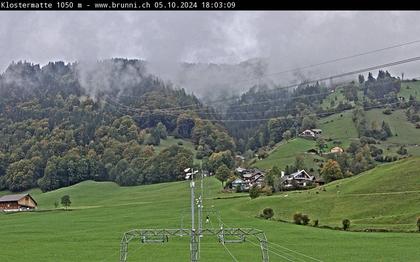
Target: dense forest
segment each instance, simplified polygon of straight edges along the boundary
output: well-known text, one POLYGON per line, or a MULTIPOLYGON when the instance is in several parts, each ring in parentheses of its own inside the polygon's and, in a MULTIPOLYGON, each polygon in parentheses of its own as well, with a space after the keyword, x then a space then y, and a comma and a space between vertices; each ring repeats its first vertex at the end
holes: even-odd
POLYGON ((158 153, 153 148, 168 135, 192 140, 198 150, 197 158, 207 158, 216 152, 224 151, 233 152, 235 147, 234 142, 223 127, 215 123, 207 116, 205 121, 201 121, 200 114, 206 112, 214 118, 211 109, 204 107, 196 97, 189 95, 182 89, 176 89, 154 76, 147 73, 144 62, 137 60, 113 59, 98 62, 88 66, 76 63, 68 64, 61 62, 50 63, 42 67, 26 62, 12 63, 0 77, 0 190, 22 191, 37 186, 46 191, 74 184, 87 179, 115 181, 121 185, 134 185, 178 180, 183 177, 182 170, 193 165, 193 152, 178 145, 171 146, 158 153))
MULTIPOLYGON (((305 129, 316 128, 319 117, 354 108, 354 121, 361 137, 370 137, 383 140, 392 135, 388 124, 383 122, 380 127, 369 128, 364 119, 364 109, 377 105, 391 104, 399 101, 397 94, 401 87, 400 80, 391 76, 388 72, 380 71, 376 79, 369 73, 367 80, 361 75, 358 83, 352 82, 342 86, 346 102, 341 101, 336 105, 331 101, 332 110, 321 107, 324 100, 335 89, 319 83, 303 83, 293 88, 270 88, 265 85, 255 86, 238 97, 222 101, 223 106, 206 106, 195 96, 147 72, 145 62, 140 60, 110 59, 89 64, 77 63, 52 62, 42 67, 28 62, 12 63, 0 77, 0 190, 22 191, 34 187, 39 187, 44 191, 71 185, 84 180, 114 181, 121 185, 136 185, 178 180, 183 178, 183 170, 194 165, 194 159, 202 159, 203 168, 214 172, 223 165, 229 168, 234 168, 233 156, 238 153, 251 160, 256 152, 262 156, 266 147, 271 147, 284 139, 289 139, 305 129), (196 154, 178 144, 156 152, 155 147, 170 135, 177 138, 190 140, 194 145, 196 154), (364 94, 362 100, 358 93, 364 94)), ((406 114, 417 116, 413 109, 406 114)))

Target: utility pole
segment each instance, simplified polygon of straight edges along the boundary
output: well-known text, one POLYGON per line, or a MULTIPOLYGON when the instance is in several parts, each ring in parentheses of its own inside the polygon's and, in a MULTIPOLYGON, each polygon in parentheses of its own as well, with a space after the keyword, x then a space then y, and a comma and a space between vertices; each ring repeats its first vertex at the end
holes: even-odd
POLYGON ((206 235, 210 235, 217 236, 222 243, 240 243, 245 241, 245 236, 251 236, 256 237, 260 244, 263 262, 269 262, 267 239, 263 231, 251 228, 224 228, 222 225, 220 229, 208 228, 203 229, 202 222, 203 200, 203 185, 204 175, 202 171, 201 176, 201 192, 196 204, 195 195, 195 188, 194 175, 198 173, 198 170, 194 171, 191 167, 184 170, 186 174, 185 180, 189 180, 191 178, 190 186, 191 192, 191 230, 183 228, 169 229, 135 229, 125 232, 120 243, 120 262, 126 262, 128 255, 128 243, 132 240, 137 238, 141 240, 140 243, 163 243, 168 242, 168 236, 174 236, 181 237, 190 234, 190 262, 198 262, 200 258, 200 238, 206 235), (198 204, 198 231, 195 227, 195 205, 198 204))
POLYGON ((201 169, 201 173, 200 190, 201 188, 200 195, 198 201, 198 258, 200 258, 201 252, 201 239, 203 236, 203 226, 202 222, 203 218, 202 214, 203 206, 203 184, 204 176, 202 171, 201 169))
POLYGON ((187 178, 191 177, 190 187, 191 189, 191 220, 192 218, 191 225, 191 235, 190 248, 191 262, 197 262, 198 260, 198 247, 197 236, 195 228, 195 191, 194 193, 195 188, 194 175, 199 171, 195 171, 191 168, 188 168, 183 171, 188 173, 191 169, 191 172, 186 174, 187 178))

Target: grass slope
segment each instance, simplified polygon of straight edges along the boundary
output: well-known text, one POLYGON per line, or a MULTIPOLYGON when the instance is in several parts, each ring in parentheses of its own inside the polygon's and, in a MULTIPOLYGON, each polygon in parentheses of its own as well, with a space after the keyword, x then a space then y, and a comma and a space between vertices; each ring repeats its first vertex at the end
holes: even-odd
MULTIPOLYGON (((352 119, 352 111, 347 111, 342 113, 333 115, 323 118, 319 121, 320 125, 319 126, 322 130, 324 139, 330 138, 334 140, 338 140, 342 142, 341 147, 347 148, 350 144, 351 140, 358 137, 358 134, 356 128, 352 119)), ((329 144, 329 149, 334 146, 331 144, 329 144)))
MULTIPOLYGON (((262 160, 258 160, 253 166, 264 169, 270 169, 274 166, 284 169, 288 165, 294 165, 296 156, 300 154, 304 154, 308 150, 316 147, 316 143, 314 140, 310 140, 301 138, 295 138, 286 143, 286 142, 282 143, 271 152, 268 157, 262 160)), ((314 156, 309 154, 305 154, 305 164, 308 164, 308 167, 310 167, 314 156)))
POLYGON ((415 100, 420 100, 420 81, 413 82, 409 82, 403 81, 401 84, 401 88, 399 94, 398 92, 398 96, 401 96, 408 100, 410 96, 411 95, 415 97, 417 99, 415 100))
MULTIPOLYGON (((415 220, 420 214, 418 207, 420 199, 420 157, 414 157, 393 163, 383 165, 354 177, 334 182, 325 186, 326 192, 317 188, 312 190, 292 192, 277 195, 273 197, 261 198, 252 202, 254 214, 258 211, 260 206, 269 206, 273 208, 277 218, 291 220, 294 212, 302 212, 307 214, 313 219, 319 219, 321 224, 327 224, 333 226, 341 226, 342 219, 347 218, 351 220, 353 228, 379 228, 415 230, 415 220)), ((244 212, 250 210, 250 205, 243 203, 240 208, 244 212)))
POLYGON ((165 139, 161 139, 160 141, 160 145, 154 147, 156 153, 158 153, 162 151, 164 149, 169 147, 173 145, 179 145, 183 147, 192 151, 194 156, 194 163, 199 163, 202 161, 197 159, 196 158, 196 154, 197 152, 194 145, 191 141, 183 139, 176 138, 172 136, 169 136, 165 139))
POLYGON ((401 145, 406 145, 408 153, 416 156, 420 156, 420 129, 416 129, 414 125, 406 120, 406 116, 403 110, 397 110, 393 111, 391 115, 387 115, 383 114, 381 109, 374 109, 366 112, 366 116, 370 125, 375 120, 379 125, 383 122, 381 121, 385 121, 389 124, 393 134, 393 136, 389 138, 380 145, 384 152, 389 155, 396 154, 396 152, 401 145))
MULTIPOLYGON (((0 214, 1 233, 0 238, 0 261, 118 261, 120 240, 123 232, 136 228, 180 228, 182 210, 186 212, 184 224, 188 226, 189 186, 188 181, 133 187, 120 187, 113 183, 87 181, 76 185, 46 193, 35 190, 30 191, 39 203, 40 209, 51 209, 55 201, 65 194, 70 194, 72 202, 72 211, 54 211, 8 214, 0 214)), ((368 204, 376 209, 375 216, 385 206, 383 196, 366 197, 349 194, 369 192, 368 182, 363 182, 371 176, 380 176, 384 172, 391 174, 396 170, 404 170, 412 165, 415 171, 419 158, 399 163, 400 167, 384 166, 379 170, 346 180, 341 181, 340 189, 350 196, 336 199, 335 185, 327 186, 327 191, 318 195, 303 193, 290 193, 289 199, 279 195, 251 200, 247 197, 219 199, 215 197, 229 197, 219 193, 220 183, 214 178, 205 179, 205 205, 217 209, 226 225, 233 227, 251 227, 264 230, 270 243, 270 261, 315 261, 311 257, 323 261, 418 261, 419 254, 420 234, 406 233, 362 233, 334 231, 263 220, 254 217, 265 207, 273 206, 277 217, 288 210, 293 213, 300 206, 302 210, 314 217, 316 211, 325 215, 319 216, 322 225, 330 216, 332 221, 354 212, 349 218, 355 223, 354 219, 370 217, 363 212, 375 212, 362 207, 368 204), (299 252, 294 253, 283 248, 299 252)), ((189 246, 188 237, 170 239, 169 243, 161 244, 139 244, 139 240, 130 243, 128 261, 189 261, 189 246)), ((392 195, 393 203, 391 209, 388 204, 382 215, 397 215, 414 213, 420 195, 392 195)), ((232 261, 231 257, 215 238, 209 237, 203 239, 202 246, 201 261, 232 261)), ((260 261, 260 249, 250 242, 239 244, 226 244, 238 261, 260 261)), ((220 227, 216 217, 210 213, 211 224, 205 226, 220 227)), ((385 184, 393 184, 386 180, 378 190, 388 190, 385 184)), ((406 182, 415 183, 417 178, 411 178, 406 182)), ((395 181, 403 181, 399 175, 395 181)), ((396 186, 393 191, 403 190, 396 186)), ((388 223, 387 217, 382 223, 388 223)), ((405 179, 408 173, 403 173, 405 179)))

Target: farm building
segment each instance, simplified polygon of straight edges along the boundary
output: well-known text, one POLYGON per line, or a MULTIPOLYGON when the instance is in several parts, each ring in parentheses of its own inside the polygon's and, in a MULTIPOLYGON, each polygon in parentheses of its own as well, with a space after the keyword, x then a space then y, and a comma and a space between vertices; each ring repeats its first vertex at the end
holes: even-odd
POLYGON ((37 202, 28 194, 16 194, 12 195, 7 195, 0 197, 0 210, 5 211, 23 211, 32 210, 37 208, 37 202))

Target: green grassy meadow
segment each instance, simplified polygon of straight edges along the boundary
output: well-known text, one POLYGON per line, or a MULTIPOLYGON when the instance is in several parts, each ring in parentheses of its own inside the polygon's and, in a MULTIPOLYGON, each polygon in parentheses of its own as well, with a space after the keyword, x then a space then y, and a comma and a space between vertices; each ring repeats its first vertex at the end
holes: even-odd
POLYGON ((197 164, 201 163, 201 160, 195 158, 196 156, 197 151, 195 149, 194 145, 191 141, 184 139, 175 138, 174 136, 169 136, 165 139, 161 139, 160 141, 160 145, 158 146, 154 146, 155 152, 158 153, 159 153, 166 148, 167 148, 173 145, 179 145, 183 147, 192 151, 194 156, 194 163, 197 164))
MULTIPOLYGON (((335 114, 321 119, 319 121, 319 128, 321 128, 323 133, 322 136, 326 139, 330 138, 337 141, 341 141, 341 147, 346 148, 350 145, 351 140, 358 137, 358 134, 356 128, 352 119, 352 111, 350 110, 339 114, 335 114)), ((328 149, 334 147, 331 143, 328 149)))
MULTIPOLYGON (((319 189, 287 193, 261 197, 252 200, 245 194, 220 194, 220 183, 214 178, 205 179, 204 205, 219 211, 224 225, 230 227, 250 227, 264 230, 270 243, 270 261, 417 261, 420 256, 420 233, 381 233, 347 232, 303 226, 256 218, 264 207, 273 207, 276 218, 290 220, 293 213, 298 211, 306 213, 313 219, 320 219, 320 225, 339 225, 342 218, 349 218, 352 222, 351 228, 374 227, 393 229, 415 230, 415 216, 420 215, 418 204, 420 199, 419 168, 420 158, 412 158, 397 163, 384 165, 355 177, 335 182, 325 186, 326 190, 316 194, 319 189)), ((120 240, 124 232, 136 228, 180 228, 182 215, 184 228, 189 226, 189 185, 188 181, 131 187, 122 187, 110 182, 86 181, 76 185, 42 194, 38 189, 30 191, 39 204, 39 212, 0 214, 1 233, 0 238, 0 261, 118 261, 120 240), (71 211, 54 210, 53 202, 68 193, 72 201, 71 211)), ((175 237, 163 244, 140 244, 139 240, 130 242, 128 261, 189 261, 189 246, 188 237, 175 237)), ((200 261, 234 261, 213 236, 203 238, 200 261)), ((225 244, 238 261, 260 261, 259 247, 254 246, 256 241, 251 242, 225 244)), ((209 214, 211 223, 204 226, 218 228, 220 224, 216 216, 209 214)))
POLYGON ((411 95, 415 97, 417 99, 415 100, 420 100, 420 81, 410 82, 403 81, 401 84, 401 88, 399 94, 398 92, 398 96, 401 96, 408 100, 410 96, 411 95))
POLYGON ((296 138, 287 142, 283 142, 278 146, 270 153, 268 157, 262 160, 258 160, 253 166, 263 169, 270 169, 274 166, 284 169, 288 165, 294 164, 296 156, 300 154, 305 154, 305 164, 308 164, 309 167, 313 161, 314 155, 305 153, 308 149, 316 148, 316 142, 313 140, 300 138, 296 138))

